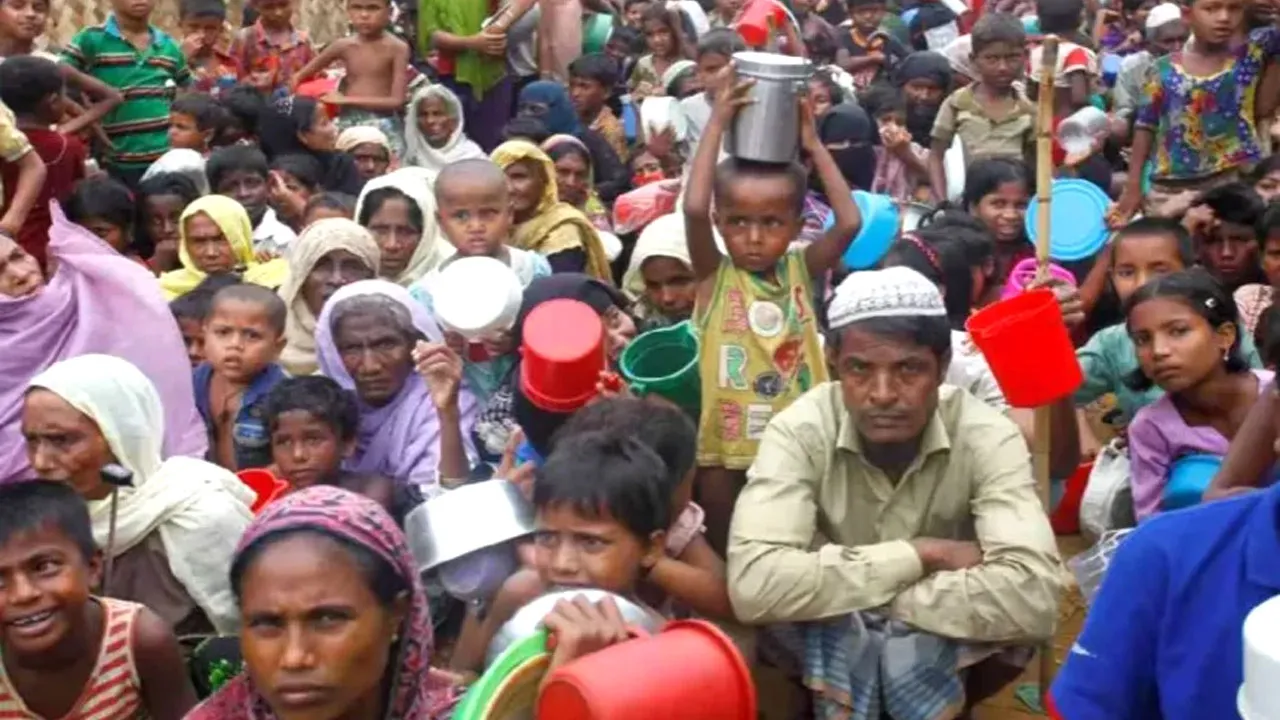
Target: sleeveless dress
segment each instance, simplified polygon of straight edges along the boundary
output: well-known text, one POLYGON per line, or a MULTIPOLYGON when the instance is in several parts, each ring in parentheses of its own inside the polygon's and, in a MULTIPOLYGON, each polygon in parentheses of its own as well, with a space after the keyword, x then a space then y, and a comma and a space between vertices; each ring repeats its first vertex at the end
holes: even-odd
MULTIPOLYGON (((108 598, 95 598, 104 608, 104 635, 97 662, 75 705, 58 720, 144 720, 148 717, 142 700, 141 683, 134 661, 132 643, 134 625, 142 605, 108 598)), ((7 720, 47 720, 30 710, 12 686, 0 659, 0 718, 7 720)))
POLYGON ((817 318, 812 304, 813 288, 801 249, 794 249, 782 256, 775 271, 780 285, 735 267, 727 256, 721 261, 710 306, 697 308, 694 315, 701 342, 700 368, 702 403, 698 439, 698 465, 744 470, 753 462, 760 439, 771 417, 812 387, 827 380, 828 374, 820 343, 817 318))

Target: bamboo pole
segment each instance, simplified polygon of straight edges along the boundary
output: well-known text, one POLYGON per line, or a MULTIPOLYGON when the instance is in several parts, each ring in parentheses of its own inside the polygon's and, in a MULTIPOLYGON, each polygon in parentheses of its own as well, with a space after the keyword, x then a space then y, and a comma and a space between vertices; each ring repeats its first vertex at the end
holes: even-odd
MULTIPOLYGON (((1036 121, 1036 161, 1037 231, 1036 243, 1037 279, 1043 281, 1049 277, 1050 218, 1053 171, 1052 145, 1054 82, 1058 45, 1058 37, 1050 35, 1043 38, 1041 64, 1038 69, 1038 109, 1036 121)), ((1051 511, 1050 447, 1051 422, 1049 405, 1034 409, 1033 471, 1036 483, 1046 513, 1051 511)), ((1043 706, 1047 706, 1048 693, 1056 668, 1052 637, 1043 643, 1039 649, 1039 692, 1043 706)))

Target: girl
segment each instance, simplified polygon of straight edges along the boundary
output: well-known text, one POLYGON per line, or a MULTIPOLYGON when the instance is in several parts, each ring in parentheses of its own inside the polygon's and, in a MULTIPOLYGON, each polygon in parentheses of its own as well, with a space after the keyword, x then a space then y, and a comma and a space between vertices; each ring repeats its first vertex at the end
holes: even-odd
POLYGON ((807 84, 807 93, 815 115, 820 117, 833 107, 844 102, 844 91, 835 81, 830 71, 824 68, 815 72, 807 84))
POLYGON ((541 147, 553 161, 556 171, 558 192, 560 201, 569 204, 583 212, 597 229, 603 233, 610 233, 612 229, 608 213, 595 190, 590 153, 585 144, 573 136, 565 135, 555 135, 542 142, 541 147))
POLYGON ((907 128, 907 104, 897 89, 886 86, 878 86, 864 93, 864 101, 878 128, 879 142, 875 148, 875 174, 869 187, 870 192, 889 195, 899 202, 911 202, 921 200, 932 200, 928 179, 928 150, 915 142, 907 128))
POLYGON ((101 239, 115 251, 146 266, 146 262, 135 243, 135 206, 132 195, 126 186, 112 178, 104 176, 82 180, 78 183, 67 200, 66 211, 67 219, 83 227, 101 239))
POLYGON ((662 3, 655 3, 646 9, 642 17, 642 25, 648 53, 638 60, 631 74, 628 85, 634 102, 638 103, 645 97, 663 94, 662 77, 673 64, 683 59, 690 59, 676 15, 662 3))
POLYGON ((354 160, 349 154, 335 151, 338 131, 326 109, 314 99, 300 96, 291 96, 282 99, 272 108, 264 112, 258 127, 262 150, 269 159, 288 154, 308 154, 318 160, 323 171, 321 186, 326 190, 341 192, 354 196, 359 195, 364 183, 354 160))
POLYGON ((685 234, 683 214, 674 213, 657 218, 642 230, 633 249, 629 266, 622 280, 622 289, 636 302, 632 312, 638 319, 640 332, 688 320, 692 316, 697 288, 685 234))
POLYGON ((1194 269, 1160 277, 1138 289, 1126 304, 1126 328, 1136 348, 1140 370, 1129 378, 1130 385, 1139 392, 1155 384, 1168 394, 1138 412, 1129 430, 1133 498, 1136 517, 1140 522, 1159 512, 1169 469, 1181 455, 1201 453, 1223 456, 1242 420, 1259 395, 1259 390, 1274 377, 1270 370, 1251 371, 1241 349, 1241 337, 1235 306, 1226 292, 1206 271, 1194 269))
MULTIPOLYGON (((964 210, 984 224, 995 241, 995 265, 989 292, 998 295, 1014 266, 1022 260, 1034 256, 1034 247, 1026 241, 1024 220, 1029 199, 1029 185, 1027 168, 1022 162, 1001 158, 990 158, 976 161, 968 167, 962 200, 964 210)), ((996 299, 990 293, 988 299, 996 299)))
POLYGON ((357 223, 368 228, 377 241, 381 252, 379 275, 400 285, 406 287, 437 266, 443 257, 445 245, 439 238, 435 201, 431 190, 435 175, 424 169, 410 166, 376 179, 367 184, 356 205, 357 223))
POLYGON ((159 282, 166 299, 170 301, 191 291, 209 274, 231 272, 242 273, 244 282, 276 288, 282 284, 287 273, 287 262, 278 258, 263 263, 258 261, 252 250, 252 228, 248 215, 239 203, 224 195, 207 195, 187 206, 180 219, 180 237, 179 256, 182 268, 160 275, 159 282))
POLYGON ((457 96, 444 85, 430 84, 415 93, 406 111, 405 126, 406 155, 404 165, 421 167, 437 173, 447 164, 463 159, 487 157, 483 151, 465 135, 465 126, 462 105, 457 96))
POLYGON ((155 272, 163 273, 178 269, 181 265, 179 257, 179 244, 181 233, 181 217, 187 206, 199 198, 202 194, 197 185, 184 175, 167 173, 144 179, 137 188, 136 213, 139 222, 135 231, 135 241, 140 253, 145 253, 150 247, 150 265, 155 272))
POLYGON ((1280 154, 1274 154, 1267 157, 1254 168, 1251 179, 1254 188, 1265 202, 1269 203, 1280 197, 1280 154))

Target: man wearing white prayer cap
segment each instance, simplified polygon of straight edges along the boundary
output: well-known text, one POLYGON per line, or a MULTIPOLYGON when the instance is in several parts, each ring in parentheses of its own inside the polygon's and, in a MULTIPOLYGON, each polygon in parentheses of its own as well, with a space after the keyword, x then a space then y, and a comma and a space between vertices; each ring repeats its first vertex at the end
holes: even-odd
POLYGON ((1143 96, 1143 87, 1148 71, 1156 59, 1181 48, 1189 37, 1188 27, 1182 17, 1182 11, 1177 4, 1166 2, 1155 6, 1148 12, 1144 25, 1145 46, 1143 50, 1129 55, 1123 59, 1114 90, 1114 107, 1116 114, 1127 121, 1131 120, 1143 96))

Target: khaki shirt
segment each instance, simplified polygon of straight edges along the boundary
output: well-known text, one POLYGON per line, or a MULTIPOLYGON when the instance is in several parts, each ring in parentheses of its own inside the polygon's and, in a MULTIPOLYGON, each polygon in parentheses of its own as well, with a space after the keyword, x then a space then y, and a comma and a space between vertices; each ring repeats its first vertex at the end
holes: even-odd
POLYGON ((1049 637, 1053 633, 1064 576, 1053 533, 1036 492, 1029 454, 1021 433, 1012 421, 959 388, 943 385, 936 414, 925 429, 919 454, 896 486, 864 457, 852 418, 844 406, 838 381, 816 386, 771 420, 733 514, 728 551, 728 582, 731 601, 739 620, 752 624, 816 620, 884 606, 891 616, 933 634, 969 642, 1009 642, 1049 637), (983 563, 968 570, 927 573, 909 540, 921 537, 977 541, 984 551, 983 563))
POLYGON ((1034 150, 1036 106, 1016 91, 1017 103, 1013 111, 1000 118, 992 117, 973 94, 972 87, 968 86, 955 91, 941 104, 932 132, 933 141, 949 147, 957 134, 961 138, 966 164, 980 158, 1000 157, 1021 160, 1031 157, 1034 150))

